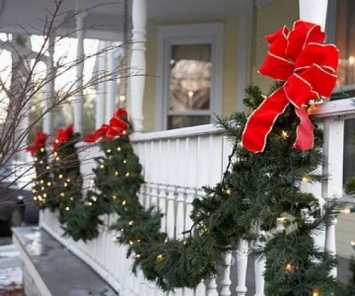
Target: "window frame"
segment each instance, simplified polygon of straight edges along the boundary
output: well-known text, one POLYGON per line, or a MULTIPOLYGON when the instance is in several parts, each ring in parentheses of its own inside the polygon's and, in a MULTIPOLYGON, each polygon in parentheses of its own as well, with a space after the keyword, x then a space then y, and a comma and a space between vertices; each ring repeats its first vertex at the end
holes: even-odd
POLYGON ((220 114, 222 109, 222 94, 223 72, 223 33, 224 29, 222 23, 200 23, 198 24, 168 25, 162 25, 157 28, 157 73, 158 77, 156 85, 156 130, 166 130, 168 126, 168 115, 173 115, 173 111, 169 111, 169 86, 171 50, 173 45, 207 44, 211 45, 212 78, 211 82, 210 99, 210 110, 197 110, 193 111, 189 110, 183 113, 179 112, 179 115, 209 115, 212 123, 214 114, 220 114))

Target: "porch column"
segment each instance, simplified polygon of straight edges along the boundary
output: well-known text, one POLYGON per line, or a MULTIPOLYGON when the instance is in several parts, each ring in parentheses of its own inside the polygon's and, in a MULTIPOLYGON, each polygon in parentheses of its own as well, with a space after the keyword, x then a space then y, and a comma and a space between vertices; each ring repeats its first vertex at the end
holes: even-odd
POLYGON ((146 38, 147 6, 147 0, 133 0, 132 9, 132 44, 131 53, 130 70, 131 74, 130 79, 130 111, 134 129, 135 132, 142 132, 143 128, 143 101, 145 82, 145 70, 146 66, 145 55, 146 48, 145 44, 146 38))
POLYGON ((306 21, 318 24, 320 25, 323 31, 324 31, 325 27, 327 10, 328 4, 328 0, 299 0, 299 9, 300 19, 306 21))
MULTIPOLYGON (((96 97, 95 95, 96 103, 96 120, 95 125, 96 129, 100 128, 101 126, 105 121, 105 83, 103 82, 99 82, 96 87, 96 97)), ((105 53, 101 52, 103 51, 105 47, 105 43, 104 41, 100 41, 98 50, 100 53, 97 57, 97 73, 102 73, 105 69, 105 53)))
MULTIPOLYGON (((323 174, 329 175, 328 181, 324 183, 322 187, 322 193, 324 198, 340 198, 343 194, 342 190, 343 186, 343 154, 338 152, 344 150, 343 144, 344 134, 344 120, 335 118, 330 119, 328 118, 323 121, 324 134, 323 161, 323 174)), ((326 227, 325 245, 325 249, 335 255, 336 253, 336 239, 335 226, 338 219, 334 219, 331 224, 326 227)), ((331 276, 337 277, 337 267, 334 267, 331 272, 331 276)))
MULTIPOLYGON (((106 112, 107 120, 111 118, 115 110, 116 106, 117 85, 117 80, 112 78, 107 81, 107 93, 106 108, 106 112)), ((115 77, 116 65, 114 52, 111 50, 107 53, 108 57, 107 66, 109 72, 112 77, 115 77)), ((112 44, 113 43, 109 42, 108 41, 107 46, 111 46, 112 44)))
POLYGON ((43 130, 47 135, 51 135, 53 131, 53 114, 52 116, 53 111, 52 109, 54 104, 53 103, 55 92, 54 88, 55 84, 55 73, 53 57, 54 51, 55 37, 55 33, 51 31, 48 41, 48 52, 49 54, 46 60, 46 75, 47 79, 46 90, 45 109, 45 113, 43 119, 43 130))
POLYGON ((82 119, 83 97, 83 80, 84 62, 83 58, 84 54, 84 23, 87 12, 80 11, 83 7, 80 0, 76 0, 76 7, 77 13, 76 17, 76 21, 77 53, 77 61, 82 60, 77 64, 76 71, 77 69, 76 78, 76 93, 73 101, 74 117, 74 131, 80 133, 82 132, 82 119))

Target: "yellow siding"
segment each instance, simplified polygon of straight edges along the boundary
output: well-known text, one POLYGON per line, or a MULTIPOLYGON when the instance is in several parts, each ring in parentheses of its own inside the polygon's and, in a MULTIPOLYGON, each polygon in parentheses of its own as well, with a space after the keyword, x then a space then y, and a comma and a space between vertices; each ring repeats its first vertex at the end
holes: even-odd
POLYGON ((257 25, 255 53, 256 54, 255 65, 251 66, 252 72, 252 82, 260 86, 264 91, 268 91, 270 86, 273 82, 273 80, 267 77, 265 77, 257 73, 258 69, 262 63, 267 52, 267 43, 264 36, 271 34, 281 27, 285 25, 291 29, 294 21, 296 21, 299 17, 299 11, 298 0, 276 0, 262 9, 257 13, 257 25))
POLYGON ((155 93, 156 91, 156 79, 160 79, 156 75, 157 71, 156 70, 156 46, 157 40, 156 31, 154 30, 147 33, 147 42, 146 47, 147 45, 146 60, 146 74, 147 72, 146 80, 143 105, 143 112, 144 120, 143 124, 144 128, 144 131, 153 131, 155 127, 155 119, 156 97, 155 93))

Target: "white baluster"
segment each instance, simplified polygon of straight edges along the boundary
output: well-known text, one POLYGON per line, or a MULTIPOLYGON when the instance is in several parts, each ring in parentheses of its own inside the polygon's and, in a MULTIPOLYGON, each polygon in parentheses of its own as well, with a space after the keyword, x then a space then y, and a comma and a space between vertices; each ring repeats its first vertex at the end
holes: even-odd
POLYGON ((204 282, 204 280, 201 281, 201 282, 196 288, 194 292, 195 292, 194 295, 197 296, 206 295, 207 291, 207 288, 204 282))
MULTIPOLYGON (((328 226, 326 226, 325 241, 325 250, 327 250, 330 254, 335 255, 336 255, 336 231, 335 226, 337 222, 337 218, 332 221, 332 224, 328 226)), ((337 268, 335 267, 330 271, 330 275, 334 277, 335 279, 337 276, 337 268)))
POLYGON ((147 183, 143 184, 142 185, 139 192, 139 201, 144 208, 145 208, 145 204, 146 200, 147 192, 149 192, 149 184, 147 183))
POLYGON ((217 286, 216 279, 216 277, 218 276, 214 275, 210 277, 207 284, 207 296, 218 296, 217 286))
POLYGON ((236 291, 238 296, 245 296, 247 291, 246 282, 247 265, 248 261, 248 243, 246 240, 240 239, 238 245, 236 252, 237 266, 237 278, 238 276, 236 291))
POLYGON ((167 196, 167 189, 165 185, 159 185, 159 208, 162 214, 164 215, 161 220, 161 230, 164 232, 168 231, 167 230, 167 217, 166 213, 167 207, 167 200, 166 202, 167 196))
POLYGON ((265 259, 263 256, 259 256, 254 258, 254 262, 255 282, 255 296, 264 296, 264 290, 265 282, 263 274, 264 274, 265 268, 265 259))
POLYGON ((175 187, 173 186, 169 186, 168 189, 168 195, 167 214, 166 212, 167 220, 167 232, 169 237, 171 238, 175 238, 175 226, 176 222, 175 215, 175 187))
POLYGON ((177 202, 176 221, 176 236, 177 238, 181 237, 182 233, 185 229, 185 189, 181 187, 178 187, 177 190, 177 202))
POLYGON ((195 197, 196 193, 196 191, 195 189, 187 188, 186 191, 186 207, 185 226, 185 230, 187 231, 191 229, 193 223, 190 217, 190 214, 193 208, 192 206, 192 202, 195 197))
POLYGON ((232 263, 232 254, 229 250, 225 255, 225 265, 223 268, 223 274, 221 283, 222 287, 221 294, 223 296, 227 296, 231 295, 230 285, 231 285, 230 275, 230 271, 232 263))
POLYGON ((151 184, 151 193, 150 202, 150 206, 154 206, 157 210, 159 204, 158 197, 158 186, 155 184, 151 184))

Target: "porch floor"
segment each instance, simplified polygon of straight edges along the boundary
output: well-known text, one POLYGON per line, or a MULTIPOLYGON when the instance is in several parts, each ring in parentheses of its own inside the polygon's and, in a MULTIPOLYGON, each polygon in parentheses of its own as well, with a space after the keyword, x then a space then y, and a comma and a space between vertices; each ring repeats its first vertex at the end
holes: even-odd
MULTIPOLYGON (((46 231, 37 227, 19 227, 13 229, 13 241, 24 255, 28 258, 52 294, 54 296, 71 295, 80 296, 84 295, 101 296, 111 296, 118 295, 101 277, 84 262, 77 257, 64 246, 47 233, 46 231)), ((254 296, 255 291, 254 286, 254 261, 250 255, 248 262, 248 270, 246 279, 248 290, 245 296, 254 296)), ((338 260, 338 278, 345 283, 350 279, 351 275, 349 268, 349 260, 339 257, 338 260)), ((235 263, 231 269, 231 275, 232 283, 230 287, 232 296, 237 296, 236 288, 237 270, 235 263)), ((217 280, 219 294, 221 289, 220 281, 217 280)), ((24 268, 26 268, 26 262, 24 262, 24 268)))
POLYGON ((88 295, 95 296, 111 296, 118 295, 97 273, 44 230, 37 227, 17 227, 13 229, 13 240, 20 252, 24 268, 24 287, 26 295, 38 295, 33 290, 35 285, 40 285, 39 282, 43 282, 52 296, 61 296, 65 295, 80 296, 88 295), (33 273, 39 273, 35 276, 33 273))

